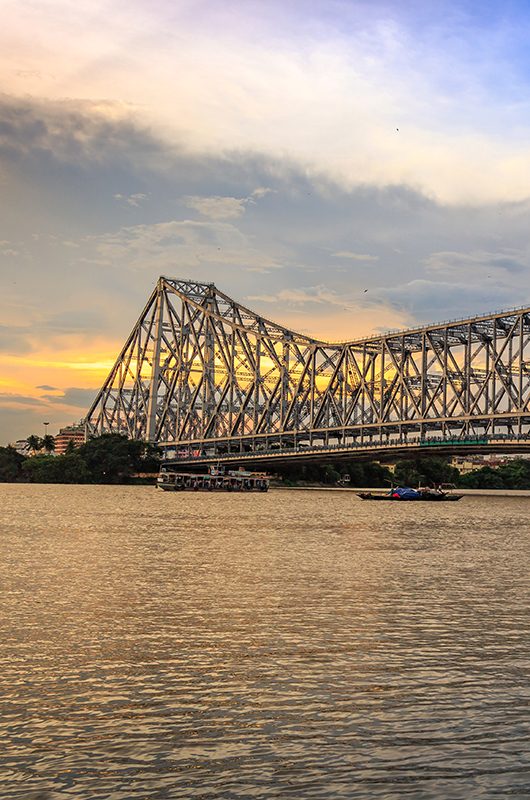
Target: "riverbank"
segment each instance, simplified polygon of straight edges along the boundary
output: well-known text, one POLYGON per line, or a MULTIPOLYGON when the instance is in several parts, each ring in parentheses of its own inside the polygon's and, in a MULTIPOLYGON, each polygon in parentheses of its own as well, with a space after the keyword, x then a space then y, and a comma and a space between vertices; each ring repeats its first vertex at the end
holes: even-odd
MULTIPOLYGON (((320 491, 343 492, 355 494, 361 492, 371 492, 384 494, 386 490, 379 487, 335 487, 323 485, 299 486, 288 486, 279 484, 271 485, 271 489, 305 491, 320 491)), ((475 489, 457 488, 454 492, 465 496, 518 497, 530 497, 530 490, 516 489, 475 489)))

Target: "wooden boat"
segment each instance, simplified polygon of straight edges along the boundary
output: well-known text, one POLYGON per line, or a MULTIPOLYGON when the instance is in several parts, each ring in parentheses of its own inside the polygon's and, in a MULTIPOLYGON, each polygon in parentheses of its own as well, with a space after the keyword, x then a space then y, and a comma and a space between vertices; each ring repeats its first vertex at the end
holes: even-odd
POLYGON ((455 494, 450 491, 445 491, 441 488, 427 488, 411 489, 407 487, 393 487, 389 492, 385 493, 360 492, 357 496, 364 500, 390 501, 403 502, 417 502, 426 501, 430 502, 451 501, 458 501, 464 496, 460 494, 455 494))
POLYGON ((198 474, 186 472, 178 472, 162 468, 157 480, 157 486, 164 491, 196 491, 253 492, 268 492, 270 477, 264 473, 241 470, 225 472, 222 468, 211 467, 207 474, 198 474))

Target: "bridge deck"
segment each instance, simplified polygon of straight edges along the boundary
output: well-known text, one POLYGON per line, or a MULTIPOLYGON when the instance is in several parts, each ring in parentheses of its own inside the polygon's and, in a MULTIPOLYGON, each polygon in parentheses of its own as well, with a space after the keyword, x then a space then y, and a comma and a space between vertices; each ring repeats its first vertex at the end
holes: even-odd
POLYGON ((497 437, 471 437, 467 439, 423 439, 415 438, 391 445, 378 443, 366 443, 361 446, 353 446, 334 445, 315 447, 273 449, 260 451, 218 454, 207 454, 173 457, 168 455, 163 462, 168 465, 194 466, 216 464, 253 465, 272 468, 276 465, 283 465, 291 463, 323 463, 335 461, 372 460, 389 461, 410 458, 500 453, 507 454, 523 454, 530 453, 530 441, 529 437, 509 436, 497 437))

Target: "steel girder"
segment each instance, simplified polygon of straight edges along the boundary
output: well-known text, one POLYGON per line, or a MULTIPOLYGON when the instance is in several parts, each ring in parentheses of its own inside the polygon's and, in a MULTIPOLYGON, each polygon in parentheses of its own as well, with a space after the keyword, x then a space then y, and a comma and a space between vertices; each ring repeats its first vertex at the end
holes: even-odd
POLYGON ((266 320, 220 292, 214 285, 161 277, 88 413, 86 423, 87 436, 118 432, 178 449, 186 448, 203 452, 252 451, 274 446, 331 443, 401 442, 412 436, 438 435, 444 437, 525 433, 530 423, 530 307, 337 344, 313 339, 266 320))

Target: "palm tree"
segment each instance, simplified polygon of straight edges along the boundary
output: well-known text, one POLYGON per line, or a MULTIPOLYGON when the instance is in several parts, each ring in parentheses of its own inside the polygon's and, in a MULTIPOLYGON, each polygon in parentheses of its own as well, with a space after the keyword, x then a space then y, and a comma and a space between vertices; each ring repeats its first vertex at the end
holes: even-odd
POLYGON ((55 440, 53 436, 46 434, 42 440, 42 446, 45 450, 48 455, 55 450, 55 440))
POLYGON ((27 439, 27 443, 29 448, 34 454, 42 449, 44 445, 43 440, 39 437, 35 435, 30 435, 27 439))

